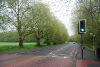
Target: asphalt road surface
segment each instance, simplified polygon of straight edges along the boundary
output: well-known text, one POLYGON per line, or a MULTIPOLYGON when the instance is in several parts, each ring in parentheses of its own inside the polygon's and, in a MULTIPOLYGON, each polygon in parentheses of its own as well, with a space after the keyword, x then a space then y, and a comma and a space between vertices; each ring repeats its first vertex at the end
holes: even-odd
POLYGON ((72 58, 76 55, 80 48, 77 44, 78 43, 73 42, 69 42, 68 44, 59 45, 55 46, 51 46, 46 48, 40 48, 34 49, 29 51, 16 53, 18 55, 34 55, 38 56, 36 55, 43 56, 47 56, 52 57, 56 56, 57 58, 57 56, 62 57, 68 57, 72 58))
POLYGON ((79 66, 83 64, 81 63, 85 63, 85 64, 88 62, 86 61, 82 62, 84 61, 79 60, 81 61, 77 61, 77 59, 81 59, 80 47, 81 46, 77 45, 77 43, 73 42, 68 42, 70 43, 66 44, 54 46, 49 47, 45 48, 38 48, 28 51, 21 52, 10 54, 1 54, 0 57, 0 67, 84 67, 88 67, 86 66, 83 65, 83 66, 81 66, 79 66))

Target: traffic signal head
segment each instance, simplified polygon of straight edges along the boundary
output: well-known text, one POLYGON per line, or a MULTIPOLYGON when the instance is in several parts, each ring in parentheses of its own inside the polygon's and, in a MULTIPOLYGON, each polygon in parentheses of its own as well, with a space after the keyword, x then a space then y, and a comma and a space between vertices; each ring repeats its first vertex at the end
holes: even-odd
POLYGON ((86 31, 86 20, 81 20, 79 23, 79 33, 85 33, 86 31))

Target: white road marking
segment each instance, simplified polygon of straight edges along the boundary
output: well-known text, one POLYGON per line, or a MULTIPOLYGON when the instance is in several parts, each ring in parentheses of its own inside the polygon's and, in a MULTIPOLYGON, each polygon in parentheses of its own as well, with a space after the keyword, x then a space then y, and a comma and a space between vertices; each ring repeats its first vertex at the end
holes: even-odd
POLYGON ((55 57, 57 56, 53 56, 51 57, 55 57))
POLYGON ((64 47, 58 49, 54 51, 52 51, 48 54, 53 54, 58 52, 66 48, 68 46, 64 46, 64 47))
POLYGON ((73 46, 72 50, 68 56, 65 54, 59 54, 59 51, 61 51, 68 47, 69 45, 65 46, 64 46, 54 51, 52 51, 47 55, 50 57, 57 57, 66 58, 70 58, 74 55, 72 54, 77 54, 77 50, 76 46, 73 45, 73 46))
POLYGON ((53 54, 51 51, 49 54, 53 54))
POLYGON ((56 54, 62 56, 67 55, 65 54, 56 54))
POLYGON ((70 57, 64 56, 64 60, 65 59, 70 57))

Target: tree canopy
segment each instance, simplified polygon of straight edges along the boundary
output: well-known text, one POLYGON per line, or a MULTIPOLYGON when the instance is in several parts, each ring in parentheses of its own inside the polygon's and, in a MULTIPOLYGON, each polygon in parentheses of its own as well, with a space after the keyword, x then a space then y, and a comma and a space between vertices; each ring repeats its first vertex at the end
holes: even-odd
POLYGON ((73 22, 74 27, 76 31, 77 34, 78 28, 77 29, 79 20, 84 19, 86 19, 86 30, 87 28, 86 32, 87 30, 86 34, 84 34, 85 43, 93 45, 92 44, 92 37, 96 38, 95 39, 95 45, 99 45, 100 41, 99 42, 100 38, 99 36, 100 34, 100 25, 99 27, 100 21, 100 0, 83 0, 82 2, 78 4, 78 6, 79 8, 75 10, 75 22, 73 22), (93 33, 92 35, 90 34, 93 33))
MULTIPOLYGON (((15 37, 16 38, 15 34, 17 31, 17 36, 18 36, 16 40, 15 38, 15 42, 17 40, 19 40, 19 46, 22 47, 23 47, 23 43, 25 39, 26 40, 27 37, 31 35, 32 35, 33 40, 35 40, 36 41, 38 46, 42 45, 41 44, 41 40, 42 42, 44 39, 44 43, 49 44, 47 45, 54 44, 63 43, 67 41, 68 37, 67 29, 65 27, 50 11, 49 7, 46 5, 42 3, 37 2, 33 3, 33 4, 28 1, 30 0, 5 0, 5 3, 2 5, 6 5, 5 6, 1 8, 7 8, 2 10, 3 16, 1 14, 0 17, 2 17, 2 19, 0 19, 1 23, 0 21, 1 25, 5 28, 9 28, 12 27, 12 29, 15 29, 14 32, 11 30, 15 37), (7 12, 5 14, 5 11, 9 11, 7 12)), ((10 33, 9 36, 11 36, 10 33)))

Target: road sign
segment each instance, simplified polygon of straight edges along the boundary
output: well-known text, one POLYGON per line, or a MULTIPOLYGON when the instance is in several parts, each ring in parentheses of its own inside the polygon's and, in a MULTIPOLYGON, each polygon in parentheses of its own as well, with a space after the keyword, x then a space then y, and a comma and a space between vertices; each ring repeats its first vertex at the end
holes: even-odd
POLYGON ((85 33, 86 31, 86 20, 84 19, 80 21, 79 24, 79 33, 85 33))

